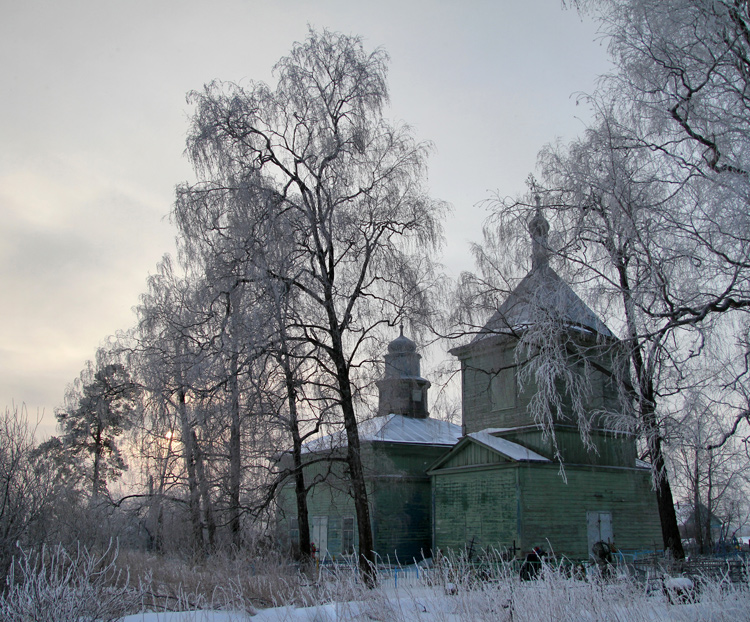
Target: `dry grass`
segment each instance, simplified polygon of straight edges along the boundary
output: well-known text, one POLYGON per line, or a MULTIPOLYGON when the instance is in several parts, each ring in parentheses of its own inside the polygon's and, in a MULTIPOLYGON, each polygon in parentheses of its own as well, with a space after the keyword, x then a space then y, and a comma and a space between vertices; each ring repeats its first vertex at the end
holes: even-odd
POLYGON ((255 614, 259 610, 278 606, 317 607, 310 615, 319 620, 381 620, 385 622, 411 622, 417 620, 443 622, 572 620, 581 621, 613 620, 618 621, 702 620, 723 621, 750 620, 750 590, 747 584, 733 584, 727 580, 705 579, 686 600, 675 598, 656 583, 643 583, 622 570, 604 579, 595 572, 573 578, 570 571, 546 565, 537 581, 519 581, 517 567, 498 558, 480 568, 457 560, 444 559, 436 568, 404 574, 397 587, 392 573, 374 590, 365 589, 350 568, 303 573, 274 551, 260 550, 244 555, 217 554, 201 560, 112 549, 98 556, 80 548, 75 555, 56 548, 23 555, 17 562, 16 582, 0 599, 0 619, 9 621, 54 620, 76 622, 114 620, 122 615, 139 611, 188 611, 219 609, 255 614))
POLYGON ((5 622, 24 622, 48 620, 59 622, 107 622, 118 620, 124 615, 139 611, 141 604, 141 589, 132 586, 128 573, 116 566, 118 551, 114 545, 99 553, 94 553, 81 546, 70 552, 58 546, 42 548, 38 551, 21 551, 15 558, 8 575, 6 589, 0 598, 0 618, 5 622))
POLYGON ((159 555, 136 551, 121 553, 118 560, 118 567, 125 569, 144 586, 144 609, 170 611, 180 611, 209 608, 243 610, 251 614, 257 609, 284 605, 307 606, 313 603, 320 594, 319 586, 311 577, 299 571, 296 565, 274 552, 265 552, 261 555, 253 555, 249 552, 238 555, 219 553, 198 560, 176 555, 159 555))

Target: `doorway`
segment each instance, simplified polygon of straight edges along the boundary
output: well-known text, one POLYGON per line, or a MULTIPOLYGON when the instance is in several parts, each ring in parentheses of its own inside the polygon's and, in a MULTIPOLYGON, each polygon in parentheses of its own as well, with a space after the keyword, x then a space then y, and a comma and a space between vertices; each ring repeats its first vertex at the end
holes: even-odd
POLYGON ((312 531, 311 538, 316 548, 318 557, 321 561, 326 557, 327 551, 328 527, 328 516, 312 516, 312 531))
POLYGON ((591 556, 594 544, 601 541, 611 545, 613 539, 612 520, 612 516, 611 512, 595 511, 587 511, 587 530, 588 552, 591 556))

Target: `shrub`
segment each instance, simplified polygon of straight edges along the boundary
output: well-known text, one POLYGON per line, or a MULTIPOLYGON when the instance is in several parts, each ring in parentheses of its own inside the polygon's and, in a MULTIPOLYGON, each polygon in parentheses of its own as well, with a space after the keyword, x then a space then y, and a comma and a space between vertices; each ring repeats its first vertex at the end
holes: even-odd
POLYGON ((139 611, 141 607, 141 590, 132 588, 129 584, 129 574, 116 566, 118 551, 116 547, 111 546, 102 554, 95 554, 80 546, 73 555, 60 546, 50 548, 44 547, 37 552, 21 551, 11 567, 7 579, 7 590, 0 600, 0 618, 5 622, 27 622, 31 620, 53 620, 57 622, 108 622, 117 620, 126 614, 139 611))

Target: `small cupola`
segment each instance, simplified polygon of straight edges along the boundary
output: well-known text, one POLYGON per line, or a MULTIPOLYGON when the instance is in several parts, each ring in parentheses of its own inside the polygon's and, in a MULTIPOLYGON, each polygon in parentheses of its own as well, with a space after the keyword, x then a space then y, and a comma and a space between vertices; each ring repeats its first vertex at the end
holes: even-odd
POLYGON ((378 415, 396 414, 418 418, 428 417, 427 394, 430 382, 421 377, 420 364, 421 355, 417 353, 417 347, 414 341, 404 336, 402 325, 400 335, 388 344, 388 352, 385 356, 385 372, 383 378, 377 382, 379 393, 378 415))
POLYGON ((539 270, 548 267, 549 263, 548 253, 549 244, 548 237, 550 226, 543 214, 539 196, 536 196, 536 209, 535 214, 529 222, 528 227, 532 241, 532 271, 539 270))

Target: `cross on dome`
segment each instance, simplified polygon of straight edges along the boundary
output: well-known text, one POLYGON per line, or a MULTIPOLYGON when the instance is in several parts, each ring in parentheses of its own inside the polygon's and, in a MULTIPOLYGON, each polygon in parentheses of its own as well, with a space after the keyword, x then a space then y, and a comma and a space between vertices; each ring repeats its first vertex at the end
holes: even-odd
POLYGON ((529 222, 528 227, 532 240, 532 271, 547 266, 549 262, 548 253, 548 237, 550 226, 543 214, 539 195, 535 195, 536 209, 535 214, 529 222))

